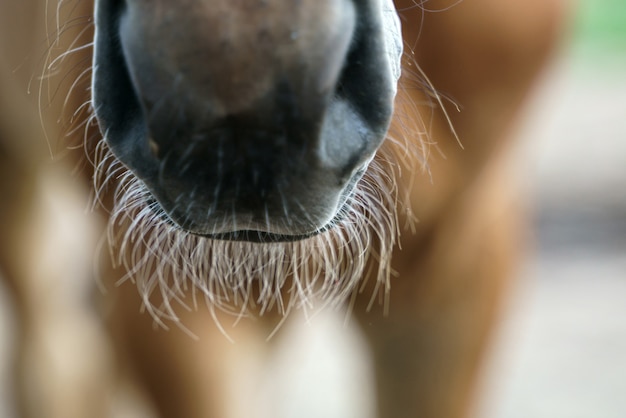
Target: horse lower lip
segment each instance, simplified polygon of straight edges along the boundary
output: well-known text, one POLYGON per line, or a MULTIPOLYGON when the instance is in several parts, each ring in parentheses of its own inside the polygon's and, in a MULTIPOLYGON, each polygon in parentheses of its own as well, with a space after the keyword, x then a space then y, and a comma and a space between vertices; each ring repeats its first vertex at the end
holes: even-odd
POLYGON ((211 239, 234 241, 265 242, 284 242, 301 240, 317 234, 325 229, 323 228, 310 228, 309 230, 293 231, 281 230, 277 229, 273 231, 265 224, 250 222, 244 224, 242 219, 239 219, 235 222, 230 223, 230 228, 227 223, 221 228, 217 228, 213 225, 207 224, 202 227, 203 220, 197 224, 186 217, 168 213, 154 197, 150 197, 146 202, 146 206, 152 209, 160 221, 170 226, 194 235, 211 239))

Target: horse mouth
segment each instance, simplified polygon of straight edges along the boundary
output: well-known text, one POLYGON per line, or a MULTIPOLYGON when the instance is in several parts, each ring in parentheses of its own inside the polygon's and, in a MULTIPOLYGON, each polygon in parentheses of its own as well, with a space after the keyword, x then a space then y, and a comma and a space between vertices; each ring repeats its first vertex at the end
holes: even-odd
POLYGON ((367 163, 353 175, 341 194, 334 215, 326 222, 319 226, 313 226, 308 230, 294 233, 294 228, 281 228, 273 227, 266 222, 247 222, 240 217, 224 225, 222 230, 216 232, 214 226, 199 226, 197 222, 184 215, 169 214, 150 192, 145 202, 145 207, 150 208, 157 219, 175 229, 203 238, 225 241, 243 241, 257 243, 293 242, 304 240, 329 231, 335 228, 340 228, 343 221, 353 209, 351 200, 363 176, 367 170, 367 163), (245 225, 253 227, 241 227, 245 225))

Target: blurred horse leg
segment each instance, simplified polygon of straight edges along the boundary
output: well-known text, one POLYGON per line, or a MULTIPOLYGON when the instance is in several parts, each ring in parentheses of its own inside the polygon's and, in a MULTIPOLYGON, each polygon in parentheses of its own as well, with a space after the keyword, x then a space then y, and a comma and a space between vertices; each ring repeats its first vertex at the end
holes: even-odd
MULTIPOLYGON (((86 26, 89 5, 87 1, 72 11, 85 20, 72 21, 81 23, 64 30, 65 36, 54 45, 56 35, 46 33, 45 28, 55 29, 56 4, 42 0, 22 2, 1 2, 0 7, 0 154, 0 273, 8 285, 17 318, 13 364, 15 376, 13 389, 18 417, 59 418, 110 417, 108 404, 111 393, 111 354, 102 325, 92 305, 92 260, 99 226, 93 217, 84 213, 88 197, 87 186, 70 173, 77 163, 69 158, 52 165, 47 139, 56 153, 66 148, 54 146, 64 141, 64 127, 59 122, 65 105, 76 109, 82 99, 64 101, 73 82, 71 71, 88 66, 84 55, 74 54, 66 58, 61 74, 42 81, 40 77, 46 65, 46 37, 51 36, 50 54, 66 52, 75 39, 77 46, 86 41, 75 38, 86 26), (46 4, 50 9, 50 22, 46 25, 46 4), (41 82, 46 88, 38 95, 41 82)), ((60 22, 70 21, 65 12, 68 8, 61 8, 60 22)))
MULTIPOLYGON (((458 112, 448 107, 449 116, 463 148, 459 144, 442 112, 434 112, 430 138, 438 149, 429 160, 430 176, 417 176, 410 192, 412 207, 418 220, 416 234, 402 235, 402 250, 395 253, 393 266, 398 275, 392 279, 387 316, 376 308, 366 313, 365 300, 358 303, 354 310, 370 343, 375 362, 379 400, 379 417, 384 418, 459 418, 468 416, 482 359, 520 249, 522 235, 523 213, 510 162, 510 134, 522 103, 555 43, 563 14, 560 0, 499 2, 491 0, 463 1, 440 13, 424 13, 410 0, 397 0, 396 4, 403 18, 405 43, 415 48, 414 59, 438 91, 452 98, 462 109, 458 112)), ((407 90, 413 104, 430 102, 418 89, 407 90)), ((442 9, 457 2, 427 2, 428 9, 442 9)), ((410 112, 399 103, 396 114, 410 112)), ((405 62, 405 78, 412 67, 405 62)))

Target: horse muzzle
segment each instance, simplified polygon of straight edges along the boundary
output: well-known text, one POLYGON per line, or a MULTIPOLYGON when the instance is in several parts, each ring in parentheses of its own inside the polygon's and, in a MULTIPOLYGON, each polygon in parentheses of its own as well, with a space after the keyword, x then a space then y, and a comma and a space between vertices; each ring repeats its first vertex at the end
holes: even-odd
POLYGON ((328 229, 342 214, 351 193, 386 134, 392 112, 397 78, 389 49, 384 15, 378 1, 326 0, 250 0, 246 1, 218 0, 97 0, 93 92, 93 106, 104 136, 113 154, 143 182, 170 222, 192 233, 226 239, 265 240, 299 239, 328 229))

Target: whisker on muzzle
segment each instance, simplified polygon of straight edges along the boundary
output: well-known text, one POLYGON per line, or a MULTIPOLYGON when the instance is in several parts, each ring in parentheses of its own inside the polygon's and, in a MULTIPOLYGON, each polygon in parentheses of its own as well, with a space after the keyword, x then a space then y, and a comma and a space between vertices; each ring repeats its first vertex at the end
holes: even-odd
POLYGON ((368 280, 376 282, 369 307, 377 300, 384 301, 389 288, 391 252, 397 243, 400 229, 396 210, 398 191, 395 183, 397 168, 393 166, 392 147, 383 146, 349 198, 338 219, 327 231, 303 240, 291 242, 253 242, 220 240, 193 235, 168 222, 142 182, 116 163, 102 142, 97 163, 99 183, 96 190, 103 190, 108 182, 118 182, 115 204, 109 225, 108 234, 115 266, 124 268, 127 272, 123 280, 131 280, 137 285, 146 309, 162 325, 168 321, 177 321, 177 306, 189 309, 185 301, 190 290, 195 301, 198 293, 203 296, 210 310, 229 313, 239 318, 254 313, 262 315, 272 310, 284 315, 295 309, 309 313, 324 307, 339 307, 355 292, 362 292, 368 280))

